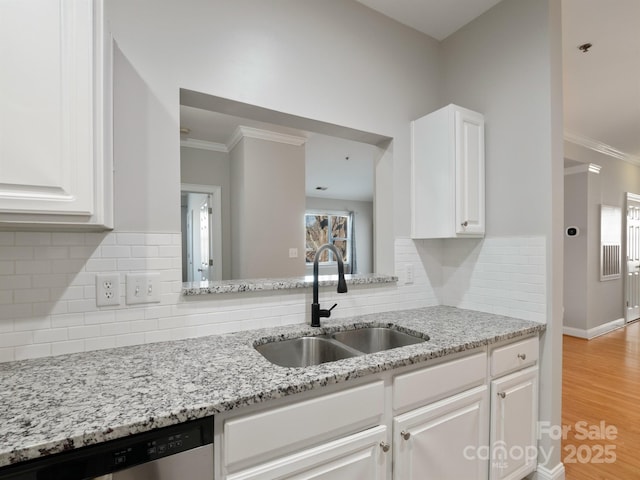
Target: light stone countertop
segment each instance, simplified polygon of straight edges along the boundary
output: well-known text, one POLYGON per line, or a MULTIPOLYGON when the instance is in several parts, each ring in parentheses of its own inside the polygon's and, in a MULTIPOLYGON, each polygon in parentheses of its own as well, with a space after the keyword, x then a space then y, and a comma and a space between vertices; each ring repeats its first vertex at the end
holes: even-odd
MULTIPOLYGON (((313 286, 313 275, 296 277, 249 279, 194 282, 186 282, 182 284, 182 295, 187 296, 234 293, 308 288, 313 286)), ((394 283, 398 281, 398 276, 375 274, 346 274, 345 278, 348 285, 364 285, 394 283)), ((338 284, 338 274, 334 275, 319 275, 319 286, 332 286, 338 284)))
POLYGON ((53 357, 0 364, 0 467, 18 462, 216 414, 225 411, 416 363, 500 341, 543 331, 545 324, 450 307, 440 306, 367 315, 338 320, 325 320, 320 330, 302 324, 53 357), (271 364, 252 347, 257 343, 352 328, 356 325, 393 325, 431 338, 423 343, 304 368, 285 368, 271 364))

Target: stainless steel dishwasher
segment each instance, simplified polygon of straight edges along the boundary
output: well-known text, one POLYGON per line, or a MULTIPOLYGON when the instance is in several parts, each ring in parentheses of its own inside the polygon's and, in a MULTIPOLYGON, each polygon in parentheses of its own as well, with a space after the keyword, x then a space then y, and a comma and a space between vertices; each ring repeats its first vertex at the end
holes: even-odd
POLYGON ((85 447, 8 467, 0 468, 0 479, 5 480, 196 480, 212 480, 214 475, 213 470, 213 418, 209 417, 134 435, 92 446, 85 447))

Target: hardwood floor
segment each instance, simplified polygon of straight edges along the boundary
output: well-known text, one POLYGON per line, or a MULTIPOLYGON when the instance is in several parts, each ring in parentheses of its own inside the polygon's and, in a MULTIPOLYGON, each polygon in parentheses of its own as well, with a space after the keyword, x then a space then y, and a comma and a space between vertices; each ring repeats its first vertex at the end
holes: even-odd
POLYGON ((565 464, 566 480, 627 480, 640 479, 640 321, 589 341, 567 336, 563 340, 563 368, 562 421, 565 428, 571 428, 562 443, 562 457, 565 464))

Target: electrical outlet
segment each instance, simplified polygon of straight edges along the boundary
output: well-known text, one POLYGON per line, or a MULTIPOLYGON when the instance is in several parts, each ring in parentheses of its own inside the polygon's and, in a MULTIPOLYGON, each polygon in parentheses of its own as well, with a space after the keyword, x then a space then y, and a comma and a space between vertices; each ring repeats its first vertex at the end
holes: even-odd
POLYGON ((96 306, 107 306, 120 305, 120 275, 116 273, 114 274, 96 274, 96 306))
POLYGON ((289 258, 298 258, 298 249, 296 248, 289 248, 289 258))
POLYGON ((160 303, 160 273, 141 273, 139 274, 126 274, 126 304, 160 303))

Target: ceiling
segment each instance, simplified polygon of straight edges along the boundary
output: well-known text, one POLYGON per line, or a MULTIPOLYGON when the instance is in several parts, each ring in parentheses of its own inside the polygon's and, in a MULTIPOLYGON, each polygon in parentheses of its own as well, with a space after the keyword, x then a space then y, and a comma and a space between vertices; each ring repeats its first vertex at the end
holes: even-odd
POLYGON ((399 22, 429 35, 437 40, 441 41, 501 1, 500 0, 376 0, 356 0, 359 2, 399 22))
MULTIPOLYGON (((562 0, 563 46, 564 138, 630 162, 640 164, 640 0, 562 0), (587 42, 593 45, 586 54, 580 51, 578 47, 587 42)), ((442 40, 499 2, 494 0, 357 0, 371 8, 437 39, 442 40)))

